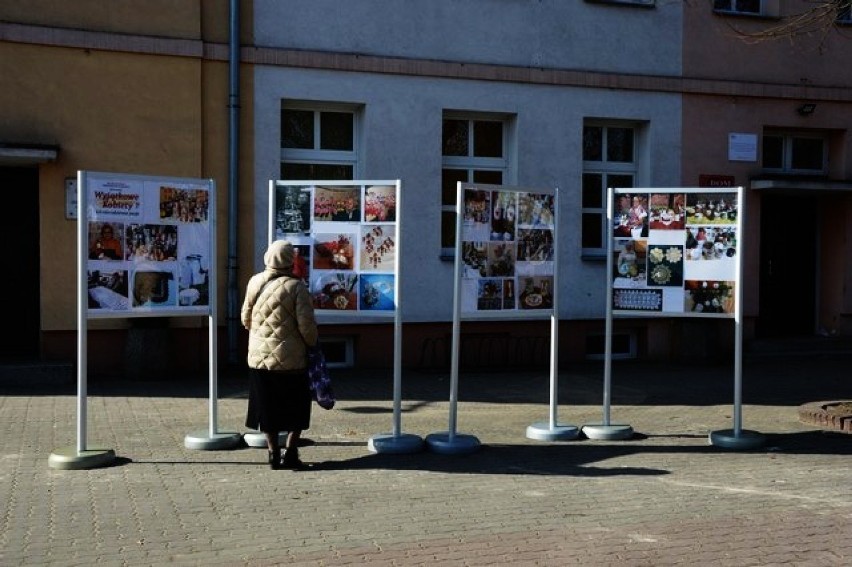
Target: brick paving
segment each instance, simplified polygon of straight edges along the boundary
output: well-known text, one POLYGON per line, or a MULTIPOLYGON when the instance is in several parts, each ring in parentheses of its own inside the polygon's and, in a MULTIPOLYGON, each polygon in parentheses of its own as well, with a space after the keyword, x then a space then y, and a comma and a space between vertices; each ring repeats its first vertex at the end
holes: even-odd
MULTIPOLYGON (((729 366, 666 365, 618 361, 613 367, 611 423, 629 423, 637 434, 630 440, 535 441, 525 437, 526 426, 549 419, 547 370, 460 374, 456 432, 477 436, 482 447, 469 455, 445 455, 425 450, 412 454, 373 454, 366 448, 370 436, 392 432, 392 378, 389 371, 335 371, 338 406, 330 412, 315 408, 308 436, 315 444, 301 450, 311 469, 300 472, 269 470, 265 450, 246 446, 220 451, 185 449, 184 436, 208 427, 207 378, 139 382, 103 379, 89 384, 87 446, 113 448, 117 458, 110 466, 86 470, 56 470, 47 465, 52 451, 76 444, 76 393, 74 385, 0 385, 0 565, 212 565, 216 566, 327 565, 632 565, 777 565, 836 566, 852 563, 852 435, 822 430, 799 419, 798 407, 814 400, 852 399, 848 356, 815 356, 747 359, 743 376, 743 428, 765 434, 766 445, 748 452, 710 446, 709 432, 732 428, 733 372, 729 366)), ((401 431, 423 437, 449 428, 449 373, 404 371, 401 431)), ((559 378, 559 424, 601 423, 602 363, 563 368, 559 378)), ((219 377, 218 430, 244 432, 245 382, 239 370, 219 377)))

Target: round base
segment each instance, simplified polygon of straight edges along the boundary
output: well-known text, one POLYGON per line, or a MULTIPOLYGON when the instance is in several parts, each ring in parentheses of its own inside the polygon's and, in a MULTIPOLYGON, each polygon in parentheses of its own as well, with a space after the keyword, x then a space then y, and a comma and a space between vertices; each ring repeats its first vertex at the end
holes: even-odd
POLYGON ((526 428, 526 437, 532 439, 548 441, 567 440, 571 440, 576 439, 579 435, 579 428, 572 425, 557 425, 551 428, 549 423, 541 422, 532 424, 526 428))
MULTIPOLYGON (((264 433, 257 431, 251 431, 243 434, 243 439, 247 446, 258 448, 267 448, 266 437, 264 433)), ((283 447, 286 443, 288 432, 284 431, 285 432, 279 432, 279 446, 283 447)))
POLYGON ((628 439, 633 436, 633 430, 631 426, 624 424, 609 425, 597 424, 590 424, 582 426, 582 432, 588 439, 605 440, 619 440, 628 439))
POLYGON ((413 453, 421 451, 423 446, 423 441, 421 437, 411 434, 402 434, 398 435, 388 434, 378 434, 371 437, 368 442, 368 448, 371 452, 378 453, 388 453, 392 454, 413 453))
POLYGON ((453 435, 451 440, 448 432, 432 433, 426 437, 426 443, 430 450, 437 453, 444 454, 468 454, 476 451, 480 446, 480 442, 476 437, 471 435, 457 434, 453 435))
POLYGON ((760 447, 765 443, 765 437, 761 434, 755 431, 741 430, 737 436, 732 429, 711 432, 709 436, 709 441, 711 445, 732 449, 740 449, 745 450, 760 447))
POLYGON ((189 449, 212 450, 228 449, 238 446, 243 437, 238 433, 234 432, 219 432, 211 436, 208 431, 192 432, 186 435, 184 441, 184 446, 189 449))
POLYGON ((95 468, 111 464, 115 459, 115 452, 111 449, 96 448, 78 452, 76 447, 59 448, 49 456, 48 463, 50 468, 70 470, 95 468))

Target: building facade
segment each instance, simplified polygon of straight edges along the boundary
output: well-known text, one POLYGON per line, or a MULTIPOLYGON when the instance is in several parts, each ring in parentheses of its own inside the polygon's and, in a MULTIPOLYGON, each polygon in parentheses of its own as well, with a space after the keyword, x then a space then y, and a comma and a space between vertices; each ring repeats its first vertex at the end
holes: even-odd
MULTIPOLYGON (((403 191, 401 277, 404 366, 440 366, 448 363, 452 315, 455 182, 459 181, 559 189, 560 356, 570 361, 600 354, 606 307, 606 187, 743 186, 746 190, 744 305, 745 339, 776 335, 852 334, 852 206, 849 195, 852 177, 852 79, 844 71, 852 43, 837 31, 785 41, 751 41, 747 34, 771 29, 783 16, 809 8, 810 2, 547 1, 357 2, 343 7, 334 1, 150 2, 134 6, 94 0, 68 7, 63 2, 5 2, 0 9, 0 137, 3 159, 0 179, 21 202, 9 235, 37 231, 38 263, 27 257, 18 279, 39 285, 9 287, 7 295, 30 293, 15 319, 28 321, 19 351, 44 360, 74 358, 75 334, 75 221, 66 214, 66 182, 78 169, 210 178, 217 182, 219 267, 219 317, 221 358, 242 361, 245 333, 235 326, 234 309, 249 276, 260 267, 267 236, 270 179, 400 179, 403 191), (239 100, 229 90, 229 32, 235 12, 239 17, 239 100), (229 143, 239 139, 237 187, 229 187, 229 143), (732 135, 753 145, 753 155, 730 155, 732 135), (234 106, 239 106, 239 131, 228 129, 234 106)), ((165 328, 145 329, 125 320, 90 326, 90 345, 106 353, 97 359, 105 371, 127 365, 129 345, 177 351, 158 358, 190 371, 206 365, 206 330, 198 320, 170 320, 165 328)), ((730 321, 617 319, 615 349, 621 355, 663 359, 733 349, 730 321)), ((463 363, 474 365, 543 364, 547 359, 549 323, 541 321, 464 322, 463 363)), ((367 367, 391 365, 393 326, 349 321, 324 323, 322 333, 338 361, 367 367)))

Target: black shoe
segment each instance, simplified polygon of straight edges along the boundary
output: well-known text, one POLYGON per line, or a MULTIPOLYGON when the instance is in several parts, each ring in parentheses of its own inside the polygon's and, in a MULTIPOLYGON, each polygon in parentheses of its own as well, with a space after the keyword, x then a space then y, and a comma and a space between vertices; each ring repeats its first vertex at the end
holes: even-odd
POLYGON ((280 448, 272 451, 268 451, 268 462, 271 469, 275 470, 279 470, 281 467, 282 461, 280 448))
POLYGON ((298 448, 293 448, 291 449, 286 449, 281 462, 283 468, 293 470, 303 470, 308 467, 299 459, 298 448))

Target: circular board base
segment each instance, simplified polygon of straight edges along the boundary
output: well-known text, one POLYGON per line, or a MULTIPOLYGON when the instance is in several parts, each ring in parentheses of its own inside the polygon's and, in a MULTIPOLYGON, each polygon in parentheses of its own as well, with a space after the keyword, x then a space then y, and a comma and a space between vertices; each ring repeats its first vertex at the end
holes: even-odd
POLYGON ((711 432, 708 439, 710 444, 724 448, 743 450, 751 449, 763 446, 765 442, 765 438, 763 434, 753 431, 741 430, 738 436, 735 431, 730 429, 711 432))
MULTIPOLYGON (((266 437, 264 433, 257 431, 251 431, 243 434, 243 439, 247 446, 258 448, 267 448, 266 437)), ((279 446, 283 447, 286 443, 288 432, 284 431, 279 433, 279 446)))
POLYGON ((531 439, 547 441, 572 440, 578 438, 580 431, 578 427, 571 425, 557 425, 551 428, 549 423, 539 422, 528 426, 526 430, 526 437, 531 439))
POLYGON ((432 433, 426 437, 426 443, 430 450, 437 453, 455 455, 472 453, 478 450, 480 446, 480 442, 475 436, 462 434, 456 434, 451 437, 448 432, 432 433))
POLYGON ((607 425, 599 424, 587 424, 582 427, 582 432, 588 439, 605 440, 620 440, 632 438, 634 432, 631 426, 624 424, 607 425))
POLYGON ((234 432, 222 432, 216 433, 211 436, 208 431, 200 431, 187 434, 184 440, 184 446, 189 449, 212 450, 230 449, 239 445, 242 440, 242 436, 238 433, 234 432))
POLYGON ((115 452, 111 449, 95 448, 78 452, 76 447, 59 448, 49 456, 48 463, 49 467, 57 469, 71 470, 88 469, 105 466, 111 463, 115 460, 115 452))
POLYGON ((409 453, 415 453, 421 451, 423 447, 423 438, 412 434, 402 434, 398 435, 388 434, 378 434, 371 437, 368 442, 368 448, 371 452, 378 453, 398 454, 409 453))

